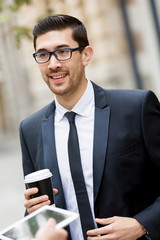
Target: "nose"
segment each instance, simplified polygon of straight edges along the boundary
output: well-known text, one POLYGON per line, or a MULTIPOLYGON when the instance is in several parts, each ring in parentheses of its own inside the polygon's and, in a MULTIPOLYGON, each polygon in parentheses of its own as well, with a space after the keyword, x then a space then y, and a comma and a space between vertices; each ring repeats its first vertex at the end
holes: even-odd
POLYGON ((52 53, 50 60, 49 61, 48 68, 50 68, 55 69, 60 67, 61 66, 61 62, 60 61, 56 59, 56 58, 52 53))

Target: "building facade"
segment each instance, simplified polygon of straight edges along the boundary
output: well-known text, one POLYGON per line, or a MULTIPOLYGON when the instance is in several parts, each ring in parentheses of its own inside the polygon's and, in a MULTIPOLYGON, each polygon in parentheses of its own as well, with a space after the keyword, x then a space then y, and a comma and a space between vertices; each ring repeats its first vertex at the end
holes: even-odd
POLYGON ((37 0, 33 0, 31 5, 23 5, 18 12, 1 12, 0 15, 0 135, 11 134, 17 134, 20 121, 53 100, 53 95, 43 81, 32 55, 34 51, 31 40, 22 37, 21 47, 17 49, 15 33, 12 28, 17 25, 22 26, 32 29, 37 20, 49 14, 56 14, 60 13, 73 15, 83 21, 87 28, 90 43, 94 50, 94 55, 90 64, 87 68, 87 77, 96 83, 106 88, 140 88, 153 90, 160 99, 160 68, 159 49, 160 49, 157 24, 157 20, 160 18, 159 13, 160 4, 159 0, 73 0, 45 0, 39 0, 37 5, 37 0), (4 22, 5 14, 9 16, 8 20, 4 22))

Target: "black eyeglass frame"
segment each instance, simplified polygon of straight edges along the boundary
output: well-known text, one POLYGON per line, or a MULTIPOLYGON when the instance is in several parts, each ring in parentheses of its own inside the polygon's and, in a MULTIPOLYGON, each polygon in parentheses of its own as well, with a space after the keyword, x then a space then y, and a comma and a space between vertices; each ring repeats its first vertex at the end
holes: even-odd
POLYGON ((54 55, 57 60, 60 61, 65 61, 71 59, 72 55, 73 52, 76 51, 81 50, 81 49, 86 47, 88 45, 84 46, 80 46, 75 48, 61 48, 51 52, 45 50, 43 51, 49 53, 49 57, 47 61, 42 62, 38 62, 36 58, 38 52, 39 54, 41 51, 33 53, 33 56, 35 60, 38 64, 42 64, 48 62, 51 58, 52 55, 54 55), (70 57, 66 59, 62 60, 59 60, 57 54, 56 56, 56 52, 61 51, 59 50, 63 50, 65 49, 70 50, 70 57))

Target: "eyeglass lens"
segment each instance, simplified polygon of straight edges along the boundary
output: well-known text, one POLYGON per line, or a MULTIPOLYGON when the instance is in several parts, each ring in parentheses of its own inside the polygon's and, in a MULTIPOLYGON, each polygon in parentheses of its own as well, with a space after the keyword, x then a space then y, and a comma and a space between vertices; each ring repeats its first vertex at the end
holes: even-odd
POLYGON ((38 52, 36 54, 36 58, 37 62, 44 63, 42 62, 47 62, 50 58, 51 53, 52 54, 59 60, 66 60, 70 58, 71 56, 71 49, 67 48, 63 48, 65 49, 60 49, 53 52, 44 51, 38 52))

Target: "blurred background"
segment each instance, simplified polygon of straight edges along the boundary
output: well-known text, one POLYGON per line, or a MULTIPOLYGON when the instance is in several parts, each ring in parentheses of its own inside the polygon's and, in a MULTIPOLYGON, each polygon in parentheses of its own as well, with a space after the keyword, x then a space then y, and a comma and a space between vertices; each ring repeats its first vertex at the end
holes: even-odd
POLYGON ((43 81, 39 72, 38 67, 31 55, 34 51, 32 43, 32 28, 40 19, 50 15, 60 13, 73 15, 83 21, 87 28, 90 43, 94 50, 94 57, 87 69, 87 77, 96 83, 106 88, 143 89, 149 89, 155 92, 160 100, 160 26, 159 22, 160 18, 160 0, 0 0, 0 192, 0 230, 9 225, 22 218, 24 213, 24 199, 23 194, 24 190, 23 177, 21 162, 21 153, 18 133, 20 121, 47 104, 53 100, 53 95, 43 81))

